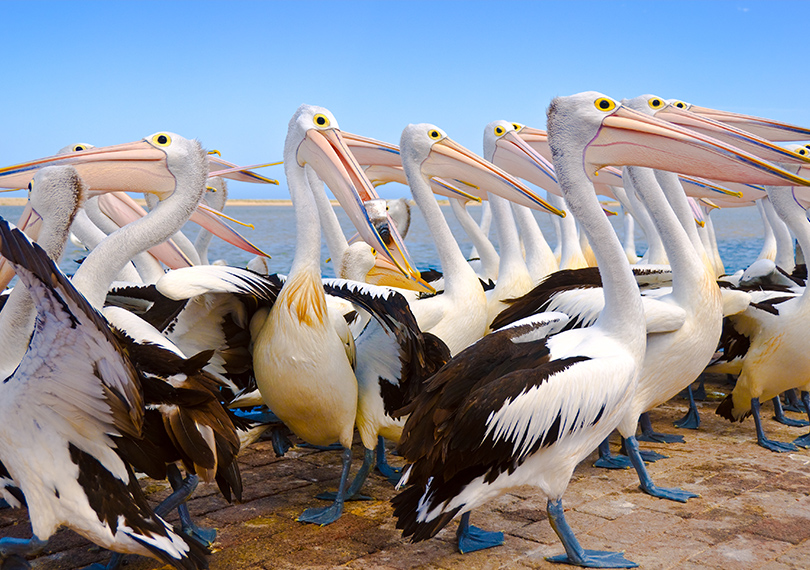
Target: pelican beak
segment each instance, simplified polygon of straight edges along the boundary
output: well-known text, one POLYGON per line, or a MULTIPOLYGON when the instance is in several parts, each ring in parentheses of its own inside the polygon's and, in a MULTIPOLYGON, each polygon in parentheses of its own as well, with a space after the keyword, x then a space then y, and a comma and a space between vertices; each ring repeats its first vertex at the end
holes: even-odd
POLYGON ((697 199, 702 198, 710 198, 715 196, 719 193, 728 196, 736 198, 743 198, 743 192, 725 187, 699 177, 694 177, 680 174, 679 179, 687 196, 697 199))
POLYGON ((587 171, 596 170, 607 165, 619 166, 630 165, 643 166, 676 172, 682 174, 708 177, 717 180, 782 186, 801 185, 810 185, 809 181, 775 166, 753 155, 714 138, 620 105, 602 119, 602 125, 598 133, 586 147, 583 158, 587 171))
POLYGON ((365 175, 359 163, 350 150, 340 131, 336 129, 310 129, 298 149, 297 158, 300 166, 309 163, 322 178, 338 200, 364 240, 381 255, 385 256, 409 279, 419 281, 421 277, 409 258, 406 247, 393 222, 389 217, 388 230, 385 240, 380 236, 365 207, 366 202, 379 199, 371 183, 365 175))
POLYGON ((810 129, 764 118, 740 114, 692 105, 687 109, 694 114, 728 124, 768 140, 779 142, 802 141, 810 139, 810 129))
MULTIPOLYGON (((22 231, 33 241, 36 241, 39 236, 42 224, 42 219, 28 201, 16 225, 22 231)), ((16 274, 13 266, 5 257, 0 257, 0 291, 4 290, 12 280, 16 274)))
POLYGON ((526 126, 522 126, 517 132, 518 136, 532 148, 536 152, 545 158, 548 162, 552 163, 552 154, 548 142, 547 131, 526 126))
POLYGON ((371 284, 432 293, 436 290, 420 277, 417 279, 409 279, 389 260, 386 257, 377 255, 375 264, 367 274, 366 279, 371 284))
MULTIPOLYGON (((360 164, 365 165, 377 165, 398 168, 401 172, 401 160, 399 147, 396 145, 350 133, 341 131, 341 133, 346 145, 360 164)), ((395 181, 407 184, 403 174, 402 179, 395 181)))
POLYGON ((705 223, 704 214, 698 203, 696 199, 688 195, 687 200, 692 211, 695 221, 700 228, 705 227, 705 223))
POLYGON ((480 203, 486 198, 466 192, 457 186, 463 186, 468 189, 471 188, 466 184, 457 182, 454 184, 441 178, 434 177, 429 179, 430 187, 434 194, 449 198, 458 199, 480 203))
POLYGON ((407 186, 407 179, 401 166, 390 166, 384 165, 372 164, 365 167, 365 174, 374 188, 391 182, 395 182, 403 184, 407 186))
POLYGON ((771 162, 806 165, 810 164, 810 156, 803 156, 743 129, 688 110, 679 108, 672 105, 667 105, 655 113, 656 117, 682 126, 720 140, 749 152, 760 158, 771 162))
MULTIPOLYGON (((115 192, 116 193, 105 193, 98 197, 99 207, 103 213, 121 227, 147 216, 147 211, 138 204, 128 194, 115 192)), ((176 245, 171 239, 147 250, 151 255, 171 269, 176 269, 194 265, 188 258, 176 245)))
POLYGON ((224 160, 216 156, 209 154, 208 158, 209 162, 209 176, 219 176, 240 182, 271 184, 278 185, 279 181, 274 179, 265 177, 255 173, 251 170, 282 164, 281 162, 277 162, 244 166, 239 166, 224 160))
POLYGON ((516 131, 508 131, 496 140, 492 163, 513 175, 528 181, 545 190, 560 196, 562 195, 552 164, 521 138, 516 131))
POLYGON ((430 153, 421 166, 422 173, 429 178, 436 176, 446 179, 456 179, 474 187, 479 187, 516 203, 535 209, 541 209, 564 218, 565 214, 538 196, 524 184, 498 167, 478 156, 452 140, 446 137, 432 144, 430 153))
POLYGON ((166 153, 144 140, 106 147, 95 147, 80 151, 43 158, 11 166, 0 168, 0 188, 25 188, 32 179, 39 168, 54 165, 73 165, 87 185, 92 196, 102 190, 113 191, 129 191, 154 193, 162 199, 171 194, 175 189, 175 178, 168 169, 166 153))
MULTIPOLYGON (((272 257, 260 249, 245 238, 234 229, 227 225, 223 220, 234 220, 220 212, 201 203, 197 207, 191 215, 190 220, 228 243, 251 254, 269 258, 272 257)), ((243 225, 248 225, 241 222, 237 222, 243 225)))

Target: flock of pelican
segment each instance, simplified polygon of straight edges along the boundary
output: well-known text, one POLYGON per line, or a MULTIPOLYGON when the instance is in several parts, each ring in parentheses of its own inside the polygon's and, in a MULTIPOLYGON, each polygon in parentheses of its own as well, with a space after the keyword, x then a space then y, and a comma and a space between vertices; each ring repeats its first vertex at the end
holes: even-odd
MULTIPOLYGON (((205 151, 197 141, 163 131, 137 142, 99 148, 80 142, 52 156, 0 169, 0 188, 29 188, 29 203, 16 228, 0 220, 1 287, 18 275, 0 310, 0 494, 11 507, 27 506, 33 532, 31 540, 0 538, 2 567, 23 567, 61 525, 116 553, 105 568, 117 568, 124 554, 149 556, 182 569, 203 568, 216 530, 196 527, 184 504, 200 480, 216 483, 227 501, 242 497, 238 453, 268 429, 278 454, 287 450, 289 431, 308 444, 342 449, 341 482, 324 507, 305 509, 298 520, 321 525, 335 522, 376 465, 400 491, 392 500, 397 527, 413 541, 429 539, 459 515, 458 549, 467 552, 499 545, 504 535, 470 525, 472 510, 518 485, 536 485, 548 498, 546 514, 565 551, 549 560, 588 567, 634 567, 621 553, 583 549, 565 519, 562 498, 576 465, 598 447, 603 467, 634 467, 644 493, 683 503, 697 494, 655 485, 644 465, 658 457, 639 448, 638 440, 677 441, 683 438, 655 432, 644 414, 690 386, 706 368, 738 375, 737 384, 716 412, 734 422, 754 415, 758 443, 776 452, 810 446, 810 433, 789 444, 766 439, 759 416, 761 402, 772 399, 783 421, 806 426, 781 414, 780 393, 796 394, 810 417, 810 354, 804 342, 806 268, 795 260, 793 237, 809 252, 810 147, 776 144, 810 139, 810 130, 775 121, 700 107, 649 95, 618 101, 591 91, 551 101, 546 131, 502 120, 485 126, 482 157, 461 146, 434 124, 408 124, 398 146, 344 132, 328 109, 303 104, 290 119, 282 160, 297 222, 294 260, 287 275, 268 274, 265 254, 234 231, 216 214, 226 203, 226 178, 262 183, 275 182, 205 151), (745 272, 725 276, 711 223, 713 207, 759 206, 767 236, 760 259, 745 272), (405 246, 409 215, 388 207, 374 188, 389 181, 406 182, 434 240, 442 272, 420 273, 405 246), (613 196, 645 234, 649 250, 639 259, 632 242, 621 243, 596 195, 613 196), (215 235, 257 256, 246 269, 208 261, 208 244, 215 235), (435 196, 446 197, 475 247, 474 255, 463 254, 435 196), (168 480, 174 492, 154 509, 143 496, 137 474, 168 480), (89 250, 76 273, 68 279, 56 264, 70 238, 89 250), (559 250, 550 248, 531 209, 547 212, 557 222, 559 250), (359 233, 346 239, 324 188, 336 197, 359 233), (339 277, 324 280, 320 272, 322 232, 339 277), (386 463, 384 439, 395 441, 406 464, 401 473, 386 463), (350 479, 355 429, 365 450, 363 464, 350 479), (464 207, 471 200, 488 204, 479 225, 464 207), (179 231, 189 219, 203 227, 194 243, 179 231), (612 455, 607 439, 618 430, 626 455, 612 455), (146 193, 149 210, 141 208, 125 192, 146 193), (180 514, 179 529, 162 518, 176 508, 180 514), (497 230, 497 250, 487 236, 490 224, 497 230), (527 182, 548 192, 541 198, 527 182)), ((696 428, 700 420, 694 411, 681 425, 696 428)))

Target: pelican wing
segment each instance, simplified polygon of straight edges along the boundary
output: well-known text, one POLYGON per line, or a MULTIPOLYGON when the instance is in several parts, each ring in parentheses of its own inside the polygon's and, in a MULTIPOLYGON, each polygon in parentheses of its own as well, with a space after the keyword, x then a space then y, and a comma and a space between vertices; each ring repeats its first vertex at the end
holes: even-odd
POLYGON ((126 469, 114 451, 111 435, 139 437, 143 421, 143 397, 135 368, 121 349, 121 336, 87 302, 75 289, 42 249, 17 230, 11 230, 6 222, 0 223, 0 253, 12 263, 23 284, 29 289, 38 311, 36 324, 29 348, 14 374, 4 382, 4 422, 22 426, 41 421, 54 422, 55 428, 83 452, 94 455, 108 469, 123 481, 127 480, 126 469))

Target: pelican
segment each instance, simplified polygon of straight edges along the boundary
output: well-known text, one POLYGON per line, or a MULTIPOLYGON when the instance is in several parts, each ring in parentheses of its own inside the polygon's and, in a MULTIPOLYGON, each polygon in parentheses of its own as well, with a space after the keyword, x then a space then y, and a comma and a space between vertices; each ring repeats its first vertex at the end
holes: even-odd
POLYGON ((567 554, 551 559, 586 566, 628 567, 635 565, 618 554, 583 551, 564 519, 561 497, 574 468, 629 411, 645 349, 645 320, 637 287, 621 245, 601 209, 587 175, 602 165, 634 163, 655 168, 681 168, 684 158, 704 171, 738 168, 749 176, 755 167, 747 165, 748 156, 738 159, 734 151, 664 122, 626 108, 595 92, 554 99, 549 108, 549 131, 556 172, 570 208, 593 245, 605 285, 605 306, 592 328, 568 330, 549 337, 532 333, 533 325, 520 325, 492 334, 451 360, 429 383, 425 391, 407 409, 411 413, 399 448, 410 464, 400 481, 409 487, 393 499, 399 529, 416 541, 432 536, 456 515, 463 513, 514 486, 527 483, 538 485, 548 496, 548 517, 567 554))
POLYGON ((0 253, 15 266, 21 280, 35 300, 38 316, 30 347, 14 373, 3 382, 0 403, 0 459, 25 495, 34 536, 30 541, 0 540, 2 557, 37 552, 60 526, 67 526, 100 546, 120 552, 148 556, 181 569, 207 568, 206 548, 193 538, 181 536, 151 510, 129 465, 121 458, 120 441, 140 439, 143 422, 143 397, 135 369, 120 345, 121 335, 111 329, 103 318, 89 305, 41 249, 4 223, 0 224, 0 253))

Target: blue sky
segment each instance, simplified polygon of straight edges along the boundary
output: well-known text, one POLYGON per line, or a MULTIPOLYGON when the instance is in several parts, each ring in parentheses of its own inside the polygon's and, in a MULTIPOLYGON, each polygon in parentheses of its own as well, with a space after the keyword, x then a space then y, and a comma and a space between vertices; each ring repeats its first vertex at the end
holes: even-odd
MULTIPOLYGON (((810 16, 810 2, 743 1, 685 2, 430 1, 322 2, 197 1, 59 2, 0 0, 5 85, 0 94, 0 166, 52 154, 65 145, 78 142, 106 145, 136 140, 159 130, 173 131, 221 151, 223 158, 242 164, 280 160, 288 120, 301 102, 329 107, 344 130, 396 143, 408 123, 433 122, 474 152, 481 152, 483 127, 492 120, 503 119, 544 127, 546 106, 553 97, 593 89, 618 99, 648 93, 717 108, 763 116, 809 126, 806 29, 810 16)), ((264 172, 283 181, 280 187, 231 184, 231 197, 287 198, 281 166, 264 172)), ((390 185, 379 189, 384 197, 404 195, 404 186, 390 185)))

